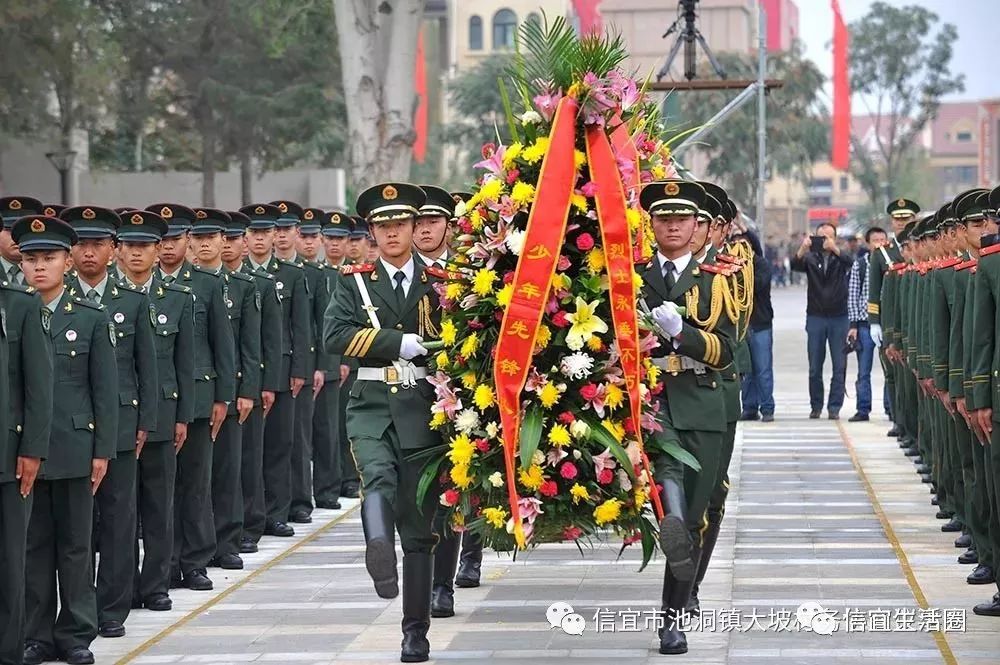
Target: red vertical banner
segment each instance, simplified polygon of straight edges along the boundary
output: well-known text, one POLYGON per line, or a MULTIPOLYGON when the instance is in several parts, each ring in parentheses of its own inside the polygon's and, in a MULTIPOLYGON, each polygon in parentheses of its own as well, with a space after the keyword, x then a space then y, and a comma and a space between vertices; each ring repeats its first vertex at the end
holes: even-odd
POLYGON ((831 161, 834 168, 847 171, 849 164, 849 156, 851 121, 851 95, 849 77, 849 34, 841 13, 838 0, 831 0, 834 17, 833 56, 833 121, 831 161))
POLYGON ((420 163, 425 162, 427 148, 428 114, 428 94, 427 89, 424 38, 423 27, 418 34, 417 48, 414 78, 415 84, 415 91, 418 98, 418 105, 415 112, 414 121, 414 129, 416 136, 413 147, 413 155, 415 160, 420 163))
POLYGON ((602 28, 602 20, 599 9, 600 0, 573 0, 573 8, 578 20, 579 30, 579 35, 600 35, 602 28))

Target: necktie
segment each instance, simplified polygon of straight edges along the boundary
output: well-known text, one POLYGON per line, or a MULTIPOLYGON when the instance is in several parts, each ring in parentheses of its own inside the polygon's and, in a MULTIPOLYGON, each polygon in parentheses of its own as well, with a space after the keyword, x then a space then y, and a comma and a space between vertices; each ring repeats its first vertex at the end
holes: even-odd
POLYGON ((91 289, 87 292, 86 296, 88 300, 94 303, 99 303, 99 297, 96 289, 91 289))
POLYGON ((405 274, 401 269, 394 274, 393 278, 396 284, 394 289, 397 300, 401 308, 404 303, 406 296, 403 287, 403 282, 405 278, 405 274))
POLYGON ((663 276, 668 292, 672 289, 675 284, 674 273, 674 263, 668 260, 663 263, 663 276))
POLYGON ((23 274, 21 268, 16 264, 11 266, 9 270, 9 279, 12 283, 23 284, 23 274))
POLYGON ((164 275, 163 278, 164 283, 168 284, 172 283, 175 279, 176 278, 172 275, 164 275))

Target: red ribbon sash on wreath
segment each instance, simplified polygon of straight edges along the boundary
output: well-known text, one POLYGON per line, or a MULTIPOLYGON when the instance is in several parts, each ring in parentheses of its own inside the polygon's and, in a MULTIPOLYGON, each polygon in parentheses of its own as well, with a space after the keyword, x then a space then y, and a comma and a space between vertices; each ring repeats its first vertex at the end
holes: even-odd
MULTIPOLYGON (((505 312, 496 348, 494 378, 500 415, 507 487, 516 544, 523 550, 526 544, 520 513, 515 468, 521 419, 520 396, 527 378, 546 300, 564 239, 576 176, 574 161, 575 125, 578 106, 575 98, 565 97, 559 102, 550 136, 549 148, 543 160, 534 204, 528 219, 523 252, 516 267, 511 301, 505 312)), ((640 365, 637 317, 632 277, 634 270, 630 236, 625 214, 626 204, 620 175, 608 138, 602 129, 594 127, 587 130, 587 149, 592 179, 596 187, 598 218, 610 281, 611 310, 634 423, 645 471, 649 472, 649 462, 642 446, 641 432, 640 365)), ((658 520, 663 513, 658 493, 651 491, 658 520)))
POLYGON ((501 422, 507 486, 516 543, 521 550, 525 547, 525 537, 521 521, 514 463, 517 452, 520 424, 520 394, 527 379, 538 330, 564 238, 576 176, 573 154, 574 150, 577 101, 565 96, 558 104, 550 137, 549 149, 543 159, 535 201, 528 220, 522 254, 518 261, 512 286, 513 294, 502 321, 494 363, 494 379, 501 422))

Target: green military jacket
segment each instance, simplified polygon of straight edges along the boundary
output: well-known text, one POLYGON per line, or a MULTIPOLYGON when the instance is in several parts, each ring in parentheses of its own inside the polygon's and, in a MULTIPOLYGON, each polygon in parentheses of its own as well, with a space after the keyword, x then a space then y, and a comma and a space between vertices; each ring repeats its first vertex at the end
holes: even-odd
POLYGON ((326 312, 329 307, 341 277, 340 266, 334 266, 329 263, 325 264, 326 300, 322 307, 322 315, 319 320, 317 343, 318 351, 318 369, 322 370, 327 381, 339 381, 342 359, 340 355, 329 353, 322 342, 323 336, 323 328, 326 312))
POLYGON ((973 318, 974 312, 974 292, 972 278, 975 273, 971 270, 977 263, 977 259, 967 259, 954 267, 955 275, 953 285, 955 308, 953 312, 951 334, 951 345, 949 359, 949 376, 948 389, 949 395, 956 399, 961 398, 968 400, 971 395, 971 374, 967 370, 971 367, 973 318))
POLYGON ((117 332, 104 307, 70 295, 67 288, 55 305, 48 324, 54 355, 54 385, 58 386, 60 407, 53 410, 51 439, 49 455, 41 468, 39 477, 48 480, 90 477, 93 458, 115 458, 118 441, 118 387, 115 351, 117 332))
MULTIPOLYGON (((901 341, 901 335, 899 329, 899 295, 900 273, 892 268, 889 272, 885 273, 882 284, 882 298, 879 306, 880 312, 879 316, 883 330, 883 335, 886 345, 892 344, 899 348, 901 341)), ((899 266, 901 262, 893 265, 899 266)))
MULTIPOLYGON (((115 327, 117 338, 115 351, 118 374, 119 430, 117 452, 135 450, 137 429, 149 432, 156 428, 158 382, 156 356, 153 328, 155 321, 155 313, 146 296, 140 291, 121 283, 116 283, 117 270, 111 269, 101 302, 115 327)), ((72 297, 82 297, 90 288, 80 280, 74 270, 68 274, 66 285, 72 297)))
MULTIPOLYGON (((238 271, 231 271, 224 268, 228 289, 226 302, 234 340, 235 358, 236 396, 252 400, 258 400, 260 396, 262 367, 261 346, 261 313, 262 301, 253 277, 238 271)), ((228 411, 230 415, 238 413, 233 399, 228 411)))
MULTIPOLYGON (((735 326, 734 328, 734 362, 720 371, 725 404, 726 422, 731 424, 738 421, 742 412, 741 401, 742 391, 739 376, 740 372, 749 371, 744 369, 744 363, 749 364, 749 346, 746 340, 735 342, 735 326)), ((719 252, 712 245, 701 265, 717 265, 717 259, 719 252)), ((744 313, 740 312, 739 323, 745 331, 749 318, 749 312, 744 313)))
POLYGON ((715 279, 729 279, 715 272, 716 268, 699 264, 692 259, 668 293, 658 257, 654 257, 642 272, 643 284, 641 294, 649 308, 653 309, 668 300, 687 309, 681 334, 672 341, 660 340, 660 346, 652 351, 653 357, 686 356, 705 365, 707 370, 702 374, 691 370, 663 373, 664 389, 662 398, 675 429, 725 432, 728 419, 722 376, 723 371, 733 371, 735 327, 723 311, 713 326, 702 326, 695 319, 705 320, 711 309, 713 286, 715 279), (695 303, 698 311, 690 311, 695 303))
POLYGON ((930 315, 930 330, 931 368, 936 390, 941 391, 948 391, 949 383, 950 357, 952 322, 955 311, 954 284, 956 275, 954 267, 962 261, 957 257, 942 262, 927 276, 931 278, 929 311, 930 315))
POLYGON ((327 274, 329 269, 321 263, 311 261, 300 258, 299 262, 303 265, 312 303, 311 311, 313 350, 312 369, 321 371, 325 370, 325 363, 323 345, 319 343, 322 338, 322 330, 326 307, 327 307, 330 299, 327 274))
MULTIPOLYGON (((272 257, 266 267, 266 272, 273 276, 276 294, 281 306, 281 320, 282 324, 281 339, 282 351, 277 392, 290 391, 290 378, 301 378, 311 382, 315 352, 312 321, 312 306, 309 289, 302 264, 272 257)), ((253 271, 252 263, 246 258, 244 266, 247 271, 253 271)))
MULTIPOLYGON (((432 286, 437 279, 419 260, 414 259, 413 277, 405 302, 399 306, 389 275, 381 261, 353 266, 344 270, 325 317, 323 342, 328 353, 357 358, 361 367, 385 367, 398 360, 403 333, 415 333, 427 339, 437 337, 440 323, 439 298, 432 286), (367 289, 380 327, 374 328, 364 304, 360 289, 367 289)), ((440 436, 429 427, 429 409, 435 398, 435 390, 426 380, 418 380, 416 387, 390 386, 382 382, 359 380, 353 384, 347 409, 346 427, 349 439, 363 438, 380 439, 390 426, 394 426, 404 449, 424 448, 441 444, 440 436)), ((411 362, 422 367, 428 358, 419 355, 411 362)))
POLYGON ((194 314, 195 384, 194 419, 202 419, 211 417, 213 402, 234 402, 236 394, 235 343, 226 304, 228 297, 228 281, 225 276, 184 262, 174 283, 189 287, 194 298, 193 309, 194 314))
POLYGON ((897 241, 893 239, 889 244, 870 254, 869 265, 868 322, 873 325, 882 325, 882 307, 884 296, 884 283, 887 272, 892 265, 903 261, 901 249, 897 241))
POLYGON ((156 349, 158 386, 156 429, 148 433, 147 441, 154 442, 173 441, 176 423, 190 423, 194 418, 195 387, 194 372, 195 361, 193 299, 189 287, 176 284, 165 284, 158 277, 154 277, 151 286, 149 296, 156 318, 154 332, 156 349))
POLYGON ((0 280, 0 319, 7 347, 6 386, 8 399, 5 411, 7 433, 0 436, 0 482, 12 482, 15 478, 17 456, 46 459, 49 454, 53 407, 53 370, 52 347, 46 326, 49 320, 47 314, 43 315, 43 303, 34 288, 0 280))
POLYGON ((971 377, 973 398, 970 408, 978 409, 991 408, 994 422, 1000 422, 1000 346, 995 339, 1000 329, 1000 271, 1000 245, 994 245, 981 251, 975 275, 975 289, 971 377))
MULTIPOLYGON (((255 270, 245 262, 239 271, 252 277, 260 302, 260 336, 261 340, 260 387, 262 391, 280 392, 288 389, 288 376, 282 377, 283 324, 282 309, 276 290, 274 277, 265 270, 255 270)), ((259 393, 254 398, 256 403, 260 401, 259 393)))

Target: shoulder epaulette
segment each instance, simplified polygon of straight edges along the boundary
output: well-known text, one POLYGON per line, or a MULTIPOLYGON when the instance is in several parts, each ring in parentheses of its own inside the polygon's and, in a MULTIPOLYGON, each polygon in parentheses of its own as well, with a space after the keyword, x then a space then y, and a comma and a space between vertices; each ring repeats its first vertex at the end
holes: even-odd
POLYGON ((193 265, 192 267, 194 271, 198 273, 207 275, 218 278, 224 278, 224 272, 216 272, 197 265, 193 265))
POLYGON ((723 253, 719 253, 714 257, 717 261, 741 267, 746 264, 746 260, 742 258, 723 253))
POLYGON ((957 264, 961 263, 961 258, 957 257, 954 257, 949 259, 943 260, 937 264, 937 269, 944 269, 956 266, 957 264))
POLYGON ((163 284, 163 287, 168 290, 187 294, 191 294, 191 288, 180 284, 174 283, 170 283, 168 284, 163 284))
POLYGON ((84 298, 74 297, 73 300, 74 304, 80 305, 85 307, 99 311, 103 311, 107 309, 104 304, 92 302, 84 298))
POLYGON ((889 266, 889 270, 899 272, 905 269, 907 265, 905 262, 897 262, 899 263, 894 263, 889 266))
POLYGON ((969 260, 958 264, 953 268, 957 271, 965 270, 970 268, 976 266, 978 261, 975 257, 969 260))
POLYGON ((312 261, 303 259, 302 264, 308 267, 320 270, 324 270, 325 268, 324 264, 322 264, 316 261, 312 261))
POLYGON ((728 277, 733 275, 734 273, 730 265, 709 263, 703 263, 699 267, 706 272, 714 274, 720 274, 728 277))
POLYGON ((264 268, 253 268, 251 273, 249 273, 252 277, 256 277, 265 278, 272 281, 275 279, 273 275, 264 268))
POLYGON ((238 271, 232 271, 228 276, 241 281, 251 282, 255 281, 254 280, 253 276, 249 275, 237 270, 238 271))
POLYGON ((129 285, 126 280, 122 279, 122 280, 111 280, 111 286, 121 291, 133 293, 140 295, 143 295, 141 289, 136 288, 129 285))
POLYGON ((980 250, 980 256, 986 256, 991 255, 995 253, 1000 252, 1000 242, 984 249, 980 250))
POLYGON ((15 282, 10 282, 5 280, 0 282, 0 287, 6 290, 28 294, 36 293, 35 287, 22 285, 15 282))
POLYGON ((360 273, 369 273, 375 270, 375 263, 366 263, 364 264, 345 265, 340 268, 342 274, 346 275, 360 273))
POLYGON ((461 278, 461 273, 453 271, 449 271, 437 265, 424 267, 424 272, 440 279, 452 279, 452 280, 461 278))
POLYGON ((277 258, 279 264, 297 268, 300 269, 304 269, 303 263, 277 258))

